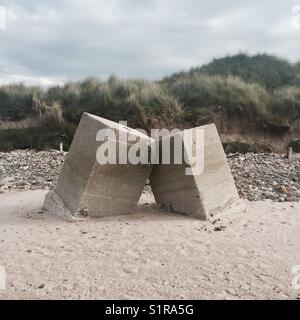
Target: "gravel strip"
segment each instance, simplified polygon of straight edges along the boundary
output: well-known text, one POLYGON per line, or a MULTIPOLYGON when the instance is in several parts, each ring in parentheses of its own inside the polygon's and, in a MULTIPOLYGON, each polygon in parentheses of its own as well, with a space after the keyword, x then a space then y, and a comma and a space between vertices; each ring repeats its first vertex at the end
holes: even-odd
MULTIPOLYGON (((300 201, 300 155, 294 154, 291 159, 287 159, 286 155, 270 154, 259 154, 249 153, 247 154, 228 154, 227 156, 239 194, 242 198, 246 198, 251 201, 270 199, 281 202, 288 201, 300 201)), ((19 190, 52 189, 55 185, 59 174, 60 168, 63 163, 67 153, 61 153, 55 150, 37 152, 33 150, 19 150, 8 153, 0 153, 0 192, 6 192, 9 190, 19 190)))

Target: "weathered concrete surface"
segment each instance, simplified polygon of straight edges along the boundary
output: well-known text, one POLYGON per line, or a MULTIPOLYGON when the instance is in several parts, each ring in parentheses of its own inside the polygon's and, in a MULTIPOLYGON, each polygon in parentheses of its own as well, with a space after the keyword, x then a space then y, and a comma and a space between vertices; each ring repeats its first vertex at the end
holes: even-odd
MULTIPOLYGON (((172 156, 170 165, 166 165, 162 164, 154 165, 150 177, 150 182, 156 201, 160 207, 170 211, 181 213, 190 216, 201 219, 206 219, 213 216, 229 206, 240 204, 238 195, 232 175, 215 125, 213 124, 204 126, 198 128, 204 130, 204 169, 202 173, 198 175, 186 175, 186 168, 194 166, 186 163, 179 165, 172 163, 172 156)), ((193 128, 193 144, 197 147, 195 143, 195 132, 196 128, 193 128)), ((175 134, 171 140, 171 148, 174 143, 175 134)), ((161 145, 161 139, 158 143, 161 145)), ((162 139, 169 138, 167 136, 162 139)))
POLYGON ((148 178, 151 170, 151 166, 140 164, 136 165, 126 164, 122 165, 118 164, 106 164, 102 165, 97 162, 96 157, 97 150, 101 143, 96 141, 97 132, 101 129, 113 129, 116 135, 116 146, 118 147, 120 132, 126 132, 133 136, 138 136, 149 146, 153 140, 147 136, 137 131, 108 120, 86 113, 84 113, 78 127, 55 189, 46 196, 44 208, 53 214, 63 216, 67 221, 82 213, 92 217, 99 217, 116 215, 129 214, 140 198, 145 182, 148 178))

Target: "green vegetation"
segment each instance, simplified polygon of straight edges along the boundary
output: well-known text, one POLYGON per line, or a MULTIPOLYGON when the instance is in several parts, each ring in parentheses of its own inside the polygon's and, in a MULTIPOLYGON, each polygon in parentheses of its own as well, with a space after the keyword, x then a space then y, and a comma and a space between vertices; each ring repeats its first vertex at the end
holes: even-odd
POLYGON ((269 152, 271 151, 269 147, 267 146, 254 144, 250 144, 238 142, 233 142, 231 143, 224 143, 223 146, 226 153, 237 153, 235 152, 242 153, 252 152, 254 153, 265 152, 269 152))
MULTIPOLYGON (((300 117, 300 63, 293 64, 283 59, 264 54, 252 56, 237 54, 239 55, 214 60, 209 64, 170 76, 158 81, 151 81, 131 79, 125 80, 112 76, 106 81, 91 78, 83 81, 66 83, 63 87, 55 86, 46 90, 36 87, 30 87, 19 84, 0 87, 0 150, 10 150, 16 148, 36 148, 41 149, 56 147, 63 140, 68 148, 82 113, 86 111, 115 121, 127 120, 129 126, 146 129, 164 127, 189 127, 211 122, 216 111, 221 110, 229 118, 237 118, 250 123, 255 127, 262 128, 280 134, 288 130, 291 122, 300 117), (28 122, 28 127, 24 126, 28 122)), ((227 150, 234 150, 237 146, 231 145, 227 150)), ((247 145, 241 148, 253 148, 247 145)))
POLYGON ((237 77, 230 76, 226 77, 220 76, 211 76, 199 73, 181 77, 174 81, 164 84, 172 95, 177 98, 180 103, 184 105, 187 112, 186 116, 196 125, 202 121, 203 117, 207 115, 209 111, 213 111, 216 107, 220 106, 226 109, 229 114, 238 114, 242 113, 246 116, 250 116, 254 114, 258 114, 262 116, 268 112, 269 95, 263 87, 257 84, 249 84, 237 77))
POLYGON ((271 98, 270 108, 270 112, 275 115, 281 116, 282 117, 294 120, 300 117, 300 86, 296 87, 295 85, 290 87, 284 87, 275 91, 271 98))
POLYGON ((42 96, 43 92, 40 88, 36 87, 27 87, 21 84, 15 85, 9 85, 0 87, 0 119, 8 119, 14 121, 21 120, 32 115, 33 115, 34 111, 33 107, 35 98, 42 96))
MULTIPOLYGON (((215 59, 210 63, 201 67, 191 69, 188 73, 190 76, 194 74, 205 73, 211 75, 216 75, 227 76, 231 75, 239 77, 246 82, 259 84, 265 87, 266 89, 271 90, 284 86, 295 85, 299 84, 299 67, 300 63, 296 64, 293 64, 286 60, 271 55, 263 54, 252 56, 247 55, 242 53, 237 55, 224 57, 225 58, 215 59)), ((178 73, 165 80, 175 80, 185 75, 185 73, 178 73)))
POLYGON ((80 119, 82 112, 86 111, 115 121, 124 120, 128 120, 129 125, 146 129, 153 127, 155 122, 174 123, 181 121, 182 110, 181 106, 175 98, 169 94, 158 83, 142 80, 123 80, 112 76, 106 81, 102 81, 94 79, 88 79, 82 82, 72 83, 68 83, 62 88, 55 88, 55 95, 53 88, 49 90, 45 97, 45 101, 50 105, 57 102, 63 107, 63 113, 66 120, 72 123, 77 124, 80 119))
POLYGON ((299 153, 300 153, 300 140, 295 140, 297 141, 292 141, 289 146, 293 149, 294 152, 299 153))
POLYGON ((39 119, 36 125, 28 128, 8 129, 0 130, 0 151, 9 151, 15 149, 20 149, 35 148, 38 150, 42 150, 50 148, 57 148, 60 142, 64 140, 65 147, 68 149, 71 143, 76 127, 63 119, 62 111, 59 105, 55 104, 55 105, 45 110, 43 115, 39 119))

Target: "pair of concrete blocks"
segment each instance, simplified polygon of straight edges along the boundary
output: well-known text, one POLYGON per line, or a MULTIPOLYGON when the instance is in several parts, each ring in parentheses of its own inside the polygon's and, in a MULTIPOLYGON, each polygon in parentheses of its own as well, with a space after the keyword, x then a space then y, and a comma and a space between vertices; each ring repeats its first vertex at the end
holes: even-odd
POLYGON ((99 217, 129 214, 137 203, 142 193, 146 181, 149 177, 153 193, 156 201, 159 206, 169 211, 180 213, 200 219, 206 219, 221 211, 227 206, 231 205, 239 199, 232 175, 215 125, 208 125, 200 127, 204 133, 204 167, 201 175, 186 175, 187 164, 142 164, 106 164, 102 165, 97 162, 96 155, 100 144, 96 140, 97 133, 102 129, 112 129, 115 134, 115 142, 117 146, 122 143, 120 138, 121 134, 126 133, 138 137, 144 144, 150 148, 151 144, 160 144, 162 140, 156 141, 138 131, 108 120, 84 112, 78 127, 55 189, 47 194, 45 199, 44 208, 52 214, 59 215, 70 221, 79 215, 86 215, 92 217, 99 217))

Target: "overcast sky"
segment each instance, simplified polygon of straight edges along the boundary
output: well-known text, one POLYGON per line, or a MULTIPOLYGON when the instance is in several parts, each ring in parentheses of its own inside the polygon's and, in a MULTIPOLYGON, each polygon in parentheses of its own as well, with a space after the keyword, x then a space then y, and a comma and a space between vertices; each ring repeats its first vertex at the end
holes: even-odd
MULTIPOLYGON (((18 81, 48 85, 68 79, 76 79, 92 76, 105 78, 112 73, 122 77, 139 77, 157 79, 176 71, 185 70, 209 62, 212 58, 236 53, 240 51, 251 53, 266 52, 277 54, 295 61, 300 59, 300 29, 293 28, 292 22, 298 16, 292 13, 293 6, 300 5, 300 0, 226 0, 211 0, 207 1, 193 0, 37 0, 0 0, 0 6, 5 6, 6 28, 2 30, 0 20, 0 84, 18 81)), ((300 9, 298 14, 300 24, 300 9)))

